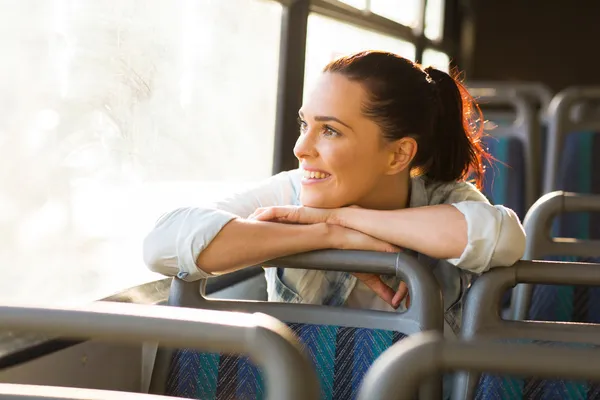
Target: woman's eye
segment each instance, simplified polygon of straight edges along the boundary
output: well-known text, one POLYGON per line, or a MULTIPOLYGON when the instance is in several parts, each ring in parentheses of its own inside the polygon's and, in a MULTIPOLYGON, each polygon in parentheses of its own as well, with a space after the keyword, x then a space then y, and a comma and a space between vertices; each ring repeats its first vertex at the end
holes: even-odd
POLYGON ((340 133, 330 126, 326 125, 324 127, 324 134, 327 136, 333 137, 340 136, 340 133))
POLYGON ((303 133, 306 131, 307 127, 307 126, 306 122, 300 119, 298 119, 298 123, 300 132, 303 133))

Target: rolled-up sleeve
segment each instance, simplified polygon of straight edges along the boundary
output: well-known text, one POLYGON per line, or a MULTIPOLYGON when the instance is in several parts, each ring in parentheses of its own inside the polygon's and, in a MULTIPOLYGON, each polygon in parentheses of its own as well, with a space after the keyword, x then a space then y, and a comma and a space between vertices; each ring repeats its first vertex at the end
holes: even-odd
POLYGON ((152 271, 169 276, 176 276, 183 280, 192 281, 209 277, 210 274, 198 268, 196 261, 203 250, 207 248, 224 226, 234 219, 247 217, 260 207, 277 206, 291 203, 296 191, 292 179, 297 172, 293 171, 278 174, 257 185, 253 188, 224 199, 209 207, 196 207, 180 208, 164 214, 156 223, 153 229, 145 237, 143 243, 143 258, 146 265, 152 271))
POLYGON ((144 261, 148 268, 154 272, 169 276, 176 276, 183 280, 192 281, 205 278, 210 275, 196 266, 196 261, 201 252, 207 247, 225 225, 239 216, 223 210, 204 208, 181 208, 168 213, 159 219, 154 228, 146 237, 143 244, 143 253, 144 261))
POLYGON ((448 261, 460 268, 476 273, 482 273, 491 268, 501 266, 510 266, 523 257, 525 250, 526 235, 523 227, 516 213, 509 208, 499 205, 491 205, 484 196, 471 185, 466 185, 451 195, 447 202, 457 208, 466 218, 468 233, 468 243, 460 258, 454 259, 448 261))

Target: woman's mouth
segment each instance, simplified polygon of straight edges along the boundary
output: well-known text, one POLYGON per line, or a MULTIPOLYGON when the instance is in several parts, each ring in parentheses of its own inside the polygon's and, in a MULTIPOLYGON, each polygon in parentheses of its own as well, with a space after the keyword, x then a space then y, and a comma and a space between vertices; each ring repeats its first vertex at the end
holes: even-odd
POLYGON ((316 183, 324 181, 331 177, 331 174, 322 171, 308 170, 303 170, 303 180, 302 178, 303 183, 316 183))

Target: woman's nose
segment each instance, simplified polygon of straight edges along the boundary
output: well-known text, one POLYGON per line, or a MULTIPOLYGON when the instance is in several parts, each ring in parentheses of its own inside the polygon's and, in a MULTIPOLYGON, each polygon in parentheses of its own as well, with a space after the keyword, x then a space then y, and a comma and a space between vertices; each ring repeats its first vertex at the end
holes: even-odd
POLYGON ((302 159, 308 157, 317 157, 318 153, 313 135, 311 135, 309 131, 305 133, 300 135, 299 136, 294 147, 294 154, 298 159, 302 159))

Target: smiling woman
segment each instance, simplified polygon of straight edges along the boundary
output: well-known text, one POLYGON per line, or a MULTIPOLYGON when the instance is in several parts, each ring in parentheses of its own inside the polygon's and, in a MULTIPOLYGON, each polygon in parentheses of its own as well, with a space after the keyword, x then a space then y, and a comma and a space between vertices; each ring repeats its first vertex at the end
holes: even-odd
MULTIPOLYGON (((299 112, 299 136, 294 152, 302 168, 274 176, 252 189, 216 203, 213 207, 178 209, 164 215, 145 239, 144 259, 151 270, 193 280, 257 264, 269 259, 306 251, 331 248, 396 252, 402 250, 417 252, 436 260, 432 266, 443 288, 449 332, 456 331, 461 298, 471 276, 496 266, 511 265, 523 255, 525 238, 518 216, 507 207, 490 205, 474 185, 464 180, 473 173, 479 186, 483 178, 482 160, 488 157, 480 145, 479 110, 459 83, 446 73, 419 65, 392 53, 369 51, 339 58, 328 64, 299 112)), ((304 270, 266 268, 269 300, 388 310, 399 308, 406 293, 406 287, 395 279, 385 281, 374 275, 304 270)))

